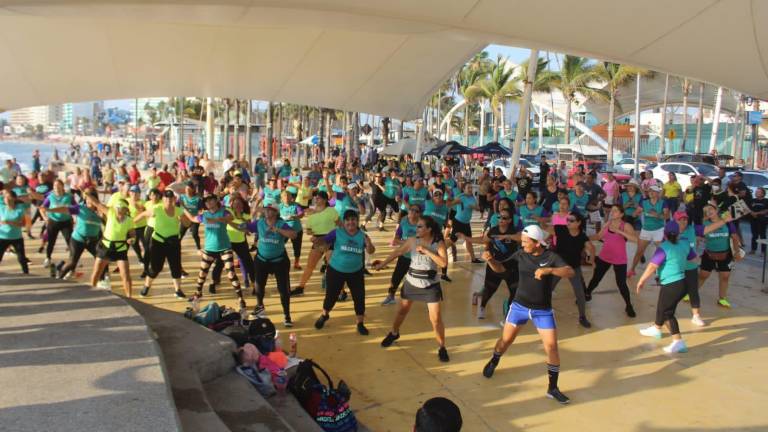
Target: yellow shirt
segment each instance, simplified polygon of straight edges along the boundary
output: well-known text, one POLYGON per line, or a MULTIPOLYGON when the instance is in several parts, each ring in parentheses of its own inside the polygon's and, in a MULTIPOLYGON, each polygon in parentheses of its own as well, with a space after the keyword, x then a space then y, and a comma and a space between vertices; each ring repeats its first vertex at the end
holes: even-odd
POLYGON ((679 183, 675 181, 676 182, 668 182, 664 184, 662 188, 663 190, 663 194, 664 198, 678 198, 682 191, 682 189, 679 183))
POLYGON ((308 229, 312 230, 313 235, 325 235, 337 227, 336 223, 339 218, 338 212, 333 207, 328 207, 320 212, 311 214, 307 219, 306 224, 308 229))

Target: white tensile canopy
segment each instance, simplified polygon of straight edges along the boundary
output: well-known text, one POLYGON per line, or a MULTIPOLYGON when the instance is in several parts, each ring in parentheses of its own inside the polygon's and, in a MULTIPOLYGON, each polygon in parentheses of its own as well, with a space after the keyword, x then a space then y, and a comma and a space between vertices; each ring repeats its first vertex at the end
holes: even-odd
MULTIPOLYGON (((416 154, 417 146, 417 140, 413 138, 404 138, 384 148, 380 153, 381 155, 390 156, 400 156, 409 154, 414 155, 416 154)), ((425 139, 422 150, 424 154, 435 146, 434 142, 425 139)))
POLYGON ((60 0, 52 1, 0 0, 0 110, 65 102, 164 95, 233 97, 307 104, 409 119, 419 118, 423 105, 438 85, 470 57, 490 43, 553 50, 635 65, 722 85, 759 98, 768 98, 768 25, 768 2, 752 0, 648 0, 641 2, 606 0, 388 0, 186 0, 60 0))

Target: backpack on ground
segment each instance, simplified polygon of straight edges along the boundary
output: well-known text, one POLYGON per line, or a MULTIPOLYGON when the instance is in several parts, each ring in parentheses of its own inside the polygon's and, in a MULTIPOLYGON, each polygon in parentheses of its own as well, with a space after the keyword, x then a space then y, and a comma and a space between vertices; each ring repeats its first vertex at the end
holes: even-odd
POLYGON ((325 432, 352 432, 357 431, 358 427, 357 421, 349 405, 349 400, 351 396, 349 389, 343 381, 339 382, 338 388, 334 388, 331 378, 322 368, 308 358, 300 363, 294 376, 289 380, 288 388, 297 399, 308 414, 314 418, 325 432), (327 380, 328 386, 324 385, 318 378, 315 369, 319 370, 327 380))
POLYGON ((249 323, 248 328, 248 342, 254 344, 262 354, 267 354, 275 350, 275 345, 276 329, 273 323, 267 318, 259 317, 249 323))
POLYGON ((207 326, 213 324, 221 319, 221 309, 219 305, 215 302, 210 302, 197 313, 193 316, 193 320, 198 323, 202 325, 207 326))

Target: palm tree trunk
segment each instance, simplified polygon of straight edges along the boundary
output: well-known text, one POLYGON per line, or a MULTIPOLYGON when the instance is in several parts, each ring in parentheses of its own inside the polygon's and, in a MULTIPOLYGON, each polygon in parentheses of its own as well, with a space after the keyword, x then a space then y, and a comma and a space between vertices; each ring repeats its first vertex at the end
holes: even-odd
POLYGON ((498 142, 499 136, 498 123, 499 117, 497 114, 496 110, 491 107, 492 119, 492 127, 493 133, 492 135, 493 141, 498 142))
POLYGON ((353 132, 352 136, 353 140, 352 145, 354 156, 350 161, 354 159, 359 157, 360 153, 360 142, 359 138, 360 132, 360 119, 359 112, 355 112, 353 116, 353 132))
POLYGON ((389 141, 390 125, 391 121, 389 117, 384 117, 381 122, 382 124, 381 133, 383 146, 385 147, 389 145, 389 141))
POLYGON ((533 82, 535 82, 538 64, 538 50, 532 49, 529 55, 529 61, 527 73, 528 78, 525 82, 523 92, 515 138, 513 145, 512 168, 511 172, 513 176, 519 161, 521 149, 521 141, 523 137, 521 126, 525 118, 527 118, 530 107, 533 89, 533 82))
POLYGON ((236 160, 240 159, 239 155, 240 151, 239 129, 240 119, 240 100, 235 98, 235 118, 234 139, 233 152, 236 160))
POLYGON ((570 144, 570 135, 571 117, 572 101, 570 98, 566 98, 566 103, 565 124, 564 131, 565 139, 564 144, 570 144))
POLYGON ((499 118, 500 128, 499 135, 503 146, 503 141, 505 134, 505 115, 504 102, 501 102, 499 106, 499 118))
POLYGON ((660 129, 660 149, 663 155, 667 152, 666 143, 666 115, 668 99, 669 79, 669 74, 666 74, 663 100, 663 104, 660 118, 661 122, 660 129))
POLYGON ((722 98, 723 88, 718 86, 718 90, 716 94, 715 104, 715 108, 713 116, 712 129, 710 140, 710 144, 709 151, 716 148, 720 118, 720 114, 722 103, 722 98))
POLYGON ((266 142, 267 174, 267 178, 271 177, 271 175, 273 164, 273 151, 274 129, 273 125, 274 113, 274 106, 272 102, 268 102, 266 117, 266 142))
POLYGON ((468 146, 469 132, 469 127, 470 123, 469 116, 469 104, 467 104, 464 109, 464 120, 463 141, 464 146, 468 146))
POLYGON ((214 118, 215 116, 213 110, 213 99, 209 96, 206 100, 206 152, 211 161, 214 157, 213 153, 214 145, 214 118))
POLYGON ((682 141, 682 151, 687 151, 686 146, 688 135, 687 125, 688 121, 688 95, 690 90, 689 86, 689 82, 686 77, 683 82, 682 94, 683 98, 682 102, 683 104, 683 113, 682 122, 683 126, 682 141))
MULTIPOLYGON (((543 129, 544 116, 544 112, 543 108, 539 107, 538 120, 538 140, 537 147, 541 149, 543 139, 543 135, 544 127, 543 129)), ((531 151, 530 146, 527 149, 528 154, 531 151)))
POLYGON ((696 140, 695 144, 694 153, 701 153, 702 125, 703 127, 703 100, 705 85, 702 81, 699 87, 699 95, 698 114, 696 134, 696 140))
POLYGON ((479 104, 480 112, 480 124, 479 141, 478 145, 480 145, 480 146, 484 145, 485 135, 485 112, 484 105, 481 101, 479 104))
POLYGON ((609 115, 608 122, 607 139, 608 143, 607 154, 607 160, 609 165, 612 166, 614 163, 614 147, 615 109, 615 97, 616 91, 612 87, 610 90, 609 115))
POLYGON ((324 109, 320 107, 320 120, 319 124, 318 145, 323 148, 324 152, 328 152, 327 151, 326 128, 326 114, 324 109))
POLYGON ((398 140, 403 139, 404 129, 404 124, 405 124, 404 120, 401 119, 398 128, 398 140))
POLYGON ((251 132, 252 112, 252 101, 249 99, 246 100, 245 127, 245 132, 246 154, 247 160, 248 158, 249 167, 253 167, 252 142, 251 132))
POLYGON ((229 100, 227 97, 224 101, 225 116, 224 121, 224 140, 223 145, 222 159, 223 159, 230 154, 229 144, 230 130, 229 132, 230 120, 229 100))

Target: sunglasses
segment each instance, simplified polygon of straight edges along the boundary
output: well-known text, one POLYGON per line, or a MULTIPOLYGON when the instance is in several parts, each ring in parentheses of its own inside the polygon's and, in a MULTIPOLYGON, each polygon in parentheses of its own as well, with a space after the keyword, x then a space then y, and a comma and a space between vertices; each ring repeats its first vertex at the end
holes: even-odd
POLYGON ((412 208, 408 210, 410 211, 420 213, 421 213, 421 209, 417 208, 412 208))
POLYGON ((422 229, 427 228, 423 225, 417 225, 416 228, 418 229, 422 229))
POLYGON ((511 217, 501 217, 498 219, 503 220, 511 220, 511 217))
POLYGON ((567 220, 566 218, 567 222, 572 223, 570 222, 575 222, 578 220, 574 218, 567 218, 567 220))

